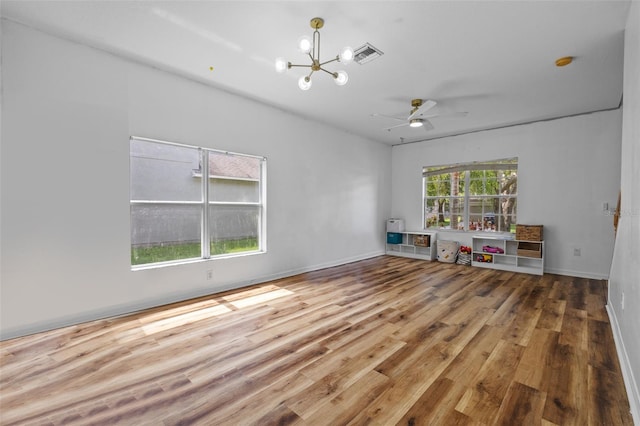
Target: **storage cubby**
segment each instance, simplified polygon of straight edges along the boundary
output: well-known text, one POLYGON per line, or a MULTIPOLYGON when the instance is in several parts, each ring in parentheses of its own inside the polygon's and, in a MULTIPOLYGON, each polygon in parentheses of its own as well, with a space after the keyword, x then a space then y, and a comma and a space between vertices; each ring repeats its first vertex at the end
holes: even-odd
POLYGON ((436 244, 437 232, 415 231, 404 231, 402 232, 387 232, 386 254, 391 255, 414 258, 426 260, 434 260, 436 257, 436 244))
POLYGON ((472 242, 472 266, 542 275, 544 270, 544 241, 523 241, 510 239, 496 236, 474 236, 472 242))

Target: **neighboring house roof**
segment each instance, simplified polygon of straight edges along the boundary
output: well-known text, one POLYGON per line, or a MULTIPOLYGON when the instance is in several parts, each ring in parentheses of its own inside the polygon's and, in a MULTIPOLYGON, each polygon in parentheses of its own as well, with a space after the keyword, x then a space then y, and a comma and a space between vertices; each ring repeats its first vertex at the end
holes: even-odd
POLYGON ((210 153, 209 158, 209 175, 219 177, 227 177, 251 179, 260 179, 260 161, 258 158, 233 155, 217 154, 210 153))

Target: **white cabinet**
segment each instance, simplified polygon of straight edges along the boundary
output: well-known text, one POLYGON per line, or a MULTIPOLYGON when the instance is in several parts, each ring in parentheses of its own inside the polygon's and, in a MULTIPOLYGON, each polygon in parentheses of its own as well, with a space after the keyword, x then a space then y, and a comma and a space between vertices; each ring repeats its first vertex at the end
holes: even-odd
POLYGON ((523 241, 490 236, 474 236, 472 246, 472 264, 473 266, 542 275, 544 270, 544 241, 523 241))
POLYGON ((386 254, 391 255, 414 258, 428 260, 432 260, 436 259, 436 246, 437 232, 419 231, 404 231, 395 233, 387 232, 386 254))

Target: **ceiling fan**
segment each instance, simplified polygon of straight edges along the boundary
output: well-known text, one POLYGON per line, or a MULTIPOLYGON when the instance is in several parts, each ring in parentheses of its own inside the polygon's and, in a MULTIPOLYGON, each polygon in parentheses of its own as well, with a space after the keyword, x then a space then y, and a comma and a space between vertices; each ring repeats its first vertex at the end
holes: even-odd
POLYGON ((428 119, 443 116, 466 116, 467 112, 460 112, 445 114, 440 114, 426 115, 426 112, 437 105, 437 102, 433 100, 413 99, 411 102, 412 109, 407 117, 403 118, 381 114, 373 114, 371 116, 384 117, 404 122, 401 124, 385 128, 383 129, 390 131, 396 128, 407 126, 415 128, 422 127, 427 131, 434 129, 433 125, 428 119))

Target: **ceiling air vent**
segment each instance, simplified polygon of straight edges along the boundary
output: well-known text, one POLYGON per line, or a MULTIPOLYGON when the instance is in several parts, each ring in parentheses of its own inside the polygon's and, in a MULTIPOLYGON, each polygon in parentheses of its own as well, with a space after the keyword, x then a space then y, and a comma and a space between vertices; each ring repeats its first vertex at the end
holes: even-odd
POLYGON ((358 48, 354 51, 354 61, 359 64, 364 64, 373 60, 383 55, 383 52, 368 43, 367 43, 362 46, 358 48))

